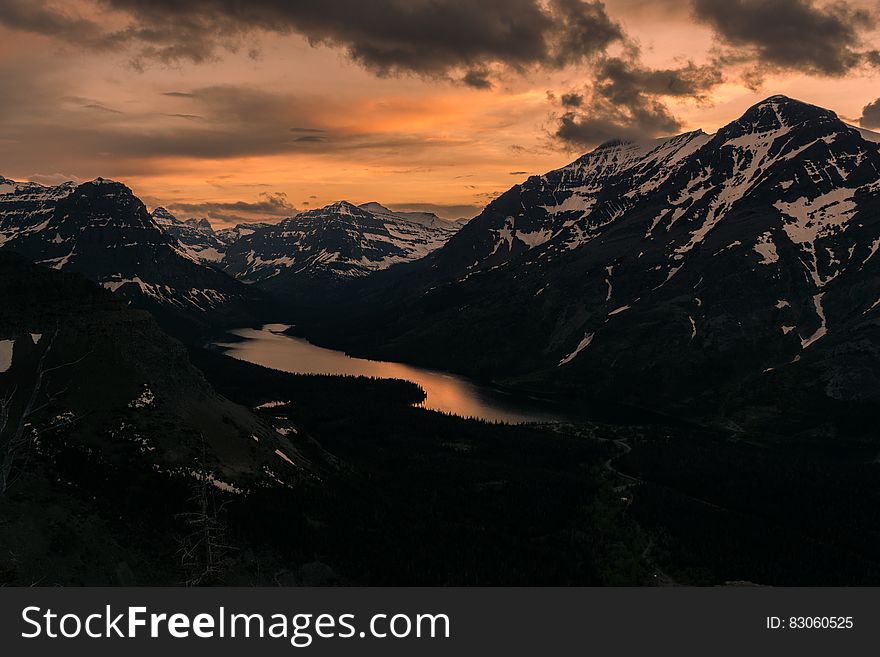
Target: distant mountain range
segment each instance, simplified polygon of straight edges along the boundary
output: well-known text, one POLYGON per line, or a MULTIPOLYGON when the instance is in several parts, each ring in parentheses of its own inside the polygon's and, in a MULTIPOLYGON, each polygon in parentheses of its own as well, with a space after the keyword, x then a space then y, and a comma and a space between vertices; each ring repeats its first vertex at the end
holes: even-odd
POLYGON ((542 390, 580 391, 588 396, 732 423, 779 422, 781 408, 799 403, 808 413, 861 400, 880 401, 880 145, 875 134, 845 125, 833 112, 776 95, 750 108, 743 116, 712 135, 698 131, 645 143, 611 141, 564 167, 510 188, 433 254, 417 262, 374 275, 353 288, 349 297, 334 299, 307 331, 311 338, 363 355, 426 364, 542 390))
MULTIPOLYGON (((184 251, 194 258, 208 264, 221 262, 225 253, 227 242, 213 228, 207 218, 180 220, 163 207, 158 207, 151 214, 154 221, 179 242, 184 251)), ((229 233, 229 238, 234 239, 236 235, 229 233)))
POLYGON ((0 184, 0 247, 59 270, 79 272, 142 307, 153 311, 166 327, 183 336, 194 335, 219 325, 247 324, 261 318, 266 296, 257 288, 243 283, 260 283, 283 299, 293 296, 303 284, 320 289, 399 263, 418 259, 443 245, 461 226, 430 213, 396 213, 374 202, 362 208, 343 202, 300 214, 275 224, 257 223, 216 231, 206 219, 179 220, 162 206, 150 213, 130 189, 117 182, 101 179, 78 185, 71 182, 52 187, 1 179, 0 184))
POLYGON ((261 223, 245 224, 216 232, 206 220, 178 220, 164 208, 154 209, 153 218, 178 240, 186 251, 195 257, 214 264, 234 277, 249 283, 269 283, 270 288, 281 294, 300 279, 322 279, 326 282, 341 281, 422 257, 442 246, 462 225, 444 220, 432 213, 414 212, 395 212, 375 202, 357 206, 343 200, 322 208, 303 212, 274 224, 261 223))

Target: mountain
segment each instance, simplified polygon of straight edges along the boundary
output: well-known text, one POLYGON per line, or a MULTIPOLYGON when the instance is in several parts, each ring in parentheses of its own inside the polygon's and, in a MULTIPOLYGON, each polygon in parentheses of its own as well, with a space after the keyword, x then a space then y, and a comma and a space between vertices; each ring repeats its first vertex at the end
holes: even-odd
POLYGON ((645 143, 614 141, 601 146, 561 169, 531 178, 500 196, 436 252, 417 262, 367 279, 345 299, 334 299, 320 318, 299 327, 313 339, 371 357, 416 362, 543 390, 556 389, 734 425, 768 422, 796 424, 802 411, 815 426, 827 409, 880 401, 880 171, 880 145, 827 110, 776 95, 750 108, 743 116, 712 135, 698 131, 645 143))
POLYGON ((450 228, 454 223, 441 218, 433 212, 394 211, 377 202, 370 202, 357 206, 377 216, 391 220, 402 220, 407 222, 416 223, 431 228, 450 228))
POLYGON ((195 259, 208 263, 217 263, 222 260, 227 243, 217 235, 209 221, 205 218, 180 220, 163 207, 156 207, 151 214, 152 219, 182 245, 185 251, 195 259))
MULTIPOLYGON (((205 447, 216 478, 231 481, 242 487, 266 480, 263 465, 270 464, 283 471, 287 465, 274 454, 276 448, 295 455, 292 443, 261 419, 216 394, 189 361, 185 347, 162 332, 149 313, 128 307, 119 297, 77 275, 39 267, 14 254, 0 252, 0 295, 5 300, 0 309, 0 339, 9 345, 9 356, 1 373, 4 385, 16 381, 22 393, 30 388, 41 357, 47 373, 58 365, 57 373, 44 378, 47 408, 34 408, 33 422, 41 426, 67 416, 76 418, 71 435, 103 435, 116 441, 131 440, 142 447, 143 457, 173 470, 191 464, 205 447)), ((16 396, 24 402, 25 394, 16 396)))
POLYGON ((188 254, 224 271, 243 282, 254 283, 287 301, 306 290, 316 293, 402 262, 416 260, 439 248, 459 229, 461 224, 444 220, 430 212, 395 212, 376 202, 357 206, 342 200, 326 207, 301 213, 277 223, 260 223, 242 224, 215 232, 207 220, 180 220, 163 208, 156 208, 152 216, 168 233, 178 240, 188 254))
POLYGON ((205 330, 216 323, 239 323, 252 315, 260 300, 254 291, 198 260, 151 217, 143 203, 124 184, 100 179, 78 185, 69 182, 56 187, 46 187, 33 183, 17 183, 4 179, 0 186, 0 248, 22 254, 33 261, 58 270, 81 273, 139 306, 151 310, 166 325, 174 324, 187 333, 205 330))
POLYGON ((458 226, 427 213, 394 213, 378 204, 368 204, 368 209, 341 201, 325 207, 304 212, 275 224, 266 226, 247 226, 250 231, 229 244, 223 262, 223 269, 240 280, 260 283, 267 289, 282 293, 304 281, 338 282, 360 277, 396 264, 421 258, 444 244, 457 230, 458 226))
POLYGON ((213 526, 197 522, 200 513, 213 517, 213 503, 245 508, 227 520, 239 528, 226 539, 237 542, 262 531, 250 504, 259 505, 261 496, 278 495, 294 501, 293 488, 312 479, 312 467, 289 437, 298 438, 289 425, 276 430, 274 421, 218 395, 191 363, 183 345, 164 334, 147 311, 133 309, 118 296, 75 274, 34 265, 18 255, 1 252, 0 261, 0 351, 0 409, 0 499, 4 529, 0 538, 0 582, 19 583, 47 578, 47 583, 172 583, 201 567, 201 549, 187 550, 187 538, 195 529, 216 532, 213 526))

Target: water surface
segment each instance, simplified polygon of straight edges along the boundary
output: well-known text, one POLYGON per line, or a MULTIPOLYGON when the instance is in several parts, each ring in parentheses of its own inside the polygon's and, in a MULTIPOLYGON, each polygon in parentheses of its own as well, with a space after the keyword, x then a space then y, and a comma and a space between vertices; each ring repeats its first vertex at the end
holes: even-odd
POLYGON ((511 423, 555 421, 564 419, 563 414, 546 403, 524 396, 514 395, 493 387, 478 384, 464 377, 400 363, 353 358, 342 352, 313 345, 306 340, 283 334, 286 325, 270 324, 258 329, 238 329, 230 331, 237 338, 228 341, 218 340, 211 345, 235 358, 282 371, 301 374, 347 375, 402 379, 418 384, 426 393, 426 400, 420 405, 426 408, 462 416, 511 423))

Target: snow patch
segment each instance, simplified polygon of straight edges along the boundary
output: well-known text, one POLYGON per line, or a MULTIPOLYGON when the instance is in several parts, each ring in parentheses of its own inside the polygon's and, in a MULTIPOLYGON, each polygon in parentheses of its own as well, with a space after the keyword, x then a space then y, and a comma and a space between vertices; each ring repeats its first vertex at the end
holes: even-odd
POLYGON ((295 466, 295 463, 282 451, 279 449, 275 449, 275 453, 278 457, 282 459, 292 466, 296 467, 295 466))
POLYGON ((593 341, 594 334, 590 333, 585 335, 578 345, 575 350, 560 360, 558 366, 564 365, 570 362, 593 341))
POLYGON ((758 238, 758 241, 753 248, 753 250, 763 257, 759 264, 768 265, 778 262, 779 258, 777 253, 775 244, 772 239, 772 236, 770 232, 766 232, 758 238))
POLYGON ((816 312, 820 322, 820 326, 809 338, 801 338, 801 343, 802 349, 806 349, 812 344, 827 334, 827 328, 826 319, 822 302, 823 293, 818 294, 813 296, 813 301, 816 312))
POLYGON ((0 340, 0 373, 7 372, 11 366, 15 341, 13 340, 0 340))
POLYGON ((286 406, 291 403, 288 401, 271 401, 259 405, 254 408, 257 410, 262 410, 276 408, 286 406))
POLYGON ((155 401, 155 396, 146 383, 144 384, 142 393, 135 399, 131 401, 128 405, 129 408, 138 409, 148 408, 154 405, 155 401))

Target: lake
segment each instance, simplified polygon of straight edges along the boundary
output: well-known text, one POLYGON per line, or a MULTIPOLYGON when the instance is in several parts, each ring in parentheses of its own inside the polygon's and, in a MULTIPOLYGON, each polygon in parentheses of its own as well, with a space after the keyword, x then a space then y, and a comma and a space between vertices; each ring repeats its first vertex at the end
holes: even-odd
POLYGON ((562 421, 566 415, 545 402, 529 397, 511 394, 500 389, 480 384, 463 377, 440 371, 421 368, 401 363, 378 361, 351 357, 342 352, 317 346, 306 340, 283 334, 288 325, 270 324, 259 329, 247 328, 228 331, 235 338, 228 340, 218 339, 210 345, 235 358, 274 369, 299 374, 317 374, 346 375, 401 379, 418 384, 427 394, 422 407, 455 415, 510 423, 562 421))

